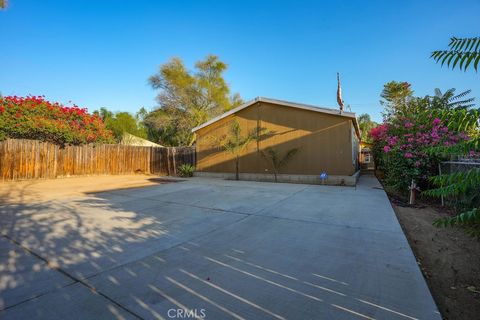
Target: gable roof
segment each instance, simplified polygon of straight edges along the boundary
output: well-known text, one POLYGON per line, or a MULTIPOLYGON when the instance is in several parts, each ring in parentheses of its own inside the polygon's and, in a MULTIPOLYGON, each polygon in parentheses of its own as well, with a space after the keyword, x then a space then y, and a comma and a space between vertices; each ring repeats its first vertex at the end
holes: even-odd
POLYGON ((322 113, 345 117, 350 118, 353 122, 356 132, 360 139, 360 131, 356 117, 355 113, 342 111, 335 109, 320 107, 312 105, 298 103, 281 100, 274 99, 262 97, 258 97, 254 99, 247 102, 204 123, 192 129, 192 133, 198 131, 198 130, 229 116, 258 102, 264 102, 283 106, 306 110, 322 113))
POLYGON ((161 145, 153 142, 143 138, 134 135, 127 132, 124 132, 122 138, 120 142, 120 144, 135 146, 141 146, 160 147, 164 147, 161 145))

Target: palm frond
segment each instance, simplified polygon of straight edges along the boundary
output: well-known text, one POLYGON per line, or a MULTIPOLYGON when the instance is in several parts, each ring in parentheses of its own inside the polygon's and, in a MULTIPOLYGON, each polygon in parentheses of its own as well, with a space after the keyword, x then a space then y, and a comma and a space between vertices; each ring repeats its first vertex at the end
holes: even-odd
POLYGON ((450 89, 452 93, 452 97, 451 97, 450 101, 454 101, 464 97, 472 92, 472 90, 470 89, 464 91, 456 95, 454 95, 455 89, 453 88, 451 89, 450 89))
POLYGON ((434 91, 434 95, 439 98, 442 98, 444 95, 439 88, 435 88, 434 91))
POLYGON ((287 164, 291 159, 299 150, 298 148, 294 148, 294 149, 289 150, 282 159, 279 164, 280 164, 280 168, 281 167, 287 164))

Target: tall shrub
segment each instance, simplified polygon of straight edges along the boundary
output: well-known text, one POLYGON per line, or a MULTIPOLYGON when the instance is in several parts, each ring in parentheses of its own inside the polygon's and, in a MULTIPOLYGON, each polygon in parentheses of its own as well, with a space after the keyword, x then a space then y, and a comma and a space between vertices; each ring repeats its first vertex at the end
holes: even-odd
POLYGON ((4 97, 0 97, 0 140, 6 138, 31 139, 51 142, 62 145, 69 144, 76 145, 90 143, 113 143, 114 141, 111 131, 106 129, 104 123, 98 116, 89 114, 86 109, 74 105, 70 107, 61 104, 57 102, 50 102, 45 100, 43 96, 29 96, 25 97, 9 96, 4 97))
POLYGON ((371 133, 375 145, 374 150, 375 155, 380 161, 380 165, 385 173, 385 182, 389 185, 400 191, 407 192, 412 180, 421 185, 427 184, 429 176, 436 175, 439 158, 438 156, 426 153, 429 148, 437 146, 452 146, 469 139, 463 131, 458 133, 450 130, 441 119, 433 116, 433 112, 425 112, 414 115, 391 118, 389 122, 372 130, 371 133))

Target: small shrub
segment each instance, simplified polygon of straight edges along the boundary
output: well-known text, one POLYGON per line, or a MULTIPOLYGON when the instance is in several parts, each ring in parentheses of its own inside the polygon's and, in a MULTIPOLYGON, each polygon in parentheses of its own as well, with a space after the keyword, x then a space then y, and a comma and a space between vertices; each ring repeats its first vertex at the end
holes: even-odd
POLYGON ((183 164, 179 166, 178 171, 179 176, 184 177, 192 177, 195 170, 195 167, 191 164, 183 164))

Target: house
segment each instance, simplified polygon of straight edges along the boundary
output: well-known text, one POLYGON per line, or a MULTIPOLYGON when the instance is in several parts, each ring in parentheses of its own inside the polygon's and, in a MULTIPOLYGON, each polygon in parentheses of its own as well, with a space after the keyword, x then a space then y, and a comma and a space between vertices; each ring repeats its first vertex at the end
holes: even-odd
POLYGON ((360 151, 361 149, 360 157, 359 161, 360 161, 361 168, 364 170, 374 170, 375 168, 372 149, 373 148, 373 144, 372 143, 364 142, 362 141, 360 145, 360 151))
POLYGON ((211 120, 193 129, 196 136, 197 163, 196 168, 198 176, 214 176, 228 178, 233 178, 235 171, 235 162, 233 156, 220 148, 217 140, 228 134, 232 121, 236 120, 240 125, 243 135, 254 129, 263 128, 269 133, 264 137, 247 145, 240 159, 240 180, 252 180, 267 181, 272 179, 272 168, 262 155, 262 151, 270 147, 277 151, 281 156, 294 148, 300 149, 295 155, 280 171, 279 182, 320 183, 354 185, 359 173, 359 150, 360 132, 355 113, 266 98, 258 97, 211 120), (327 179, 320 179, 321 173, 328 175, 327 179))
POLYGON ((124 132, 122 138, 120 142, 120 144, 126 145, 137 146, 158 147, 162 147, 162 145, 153 142, 143 138, 134 135, 127 132, 124 132))

